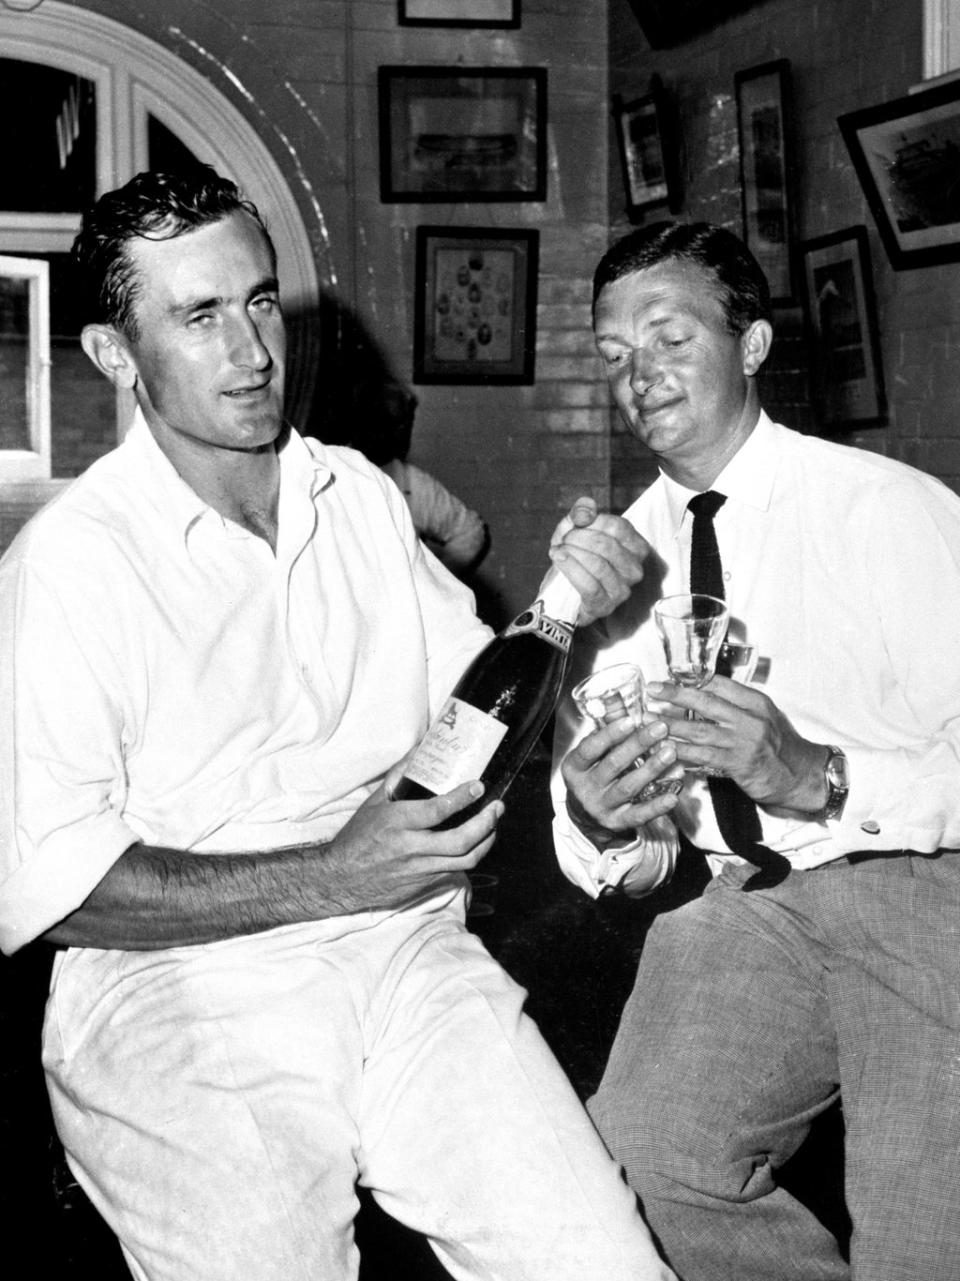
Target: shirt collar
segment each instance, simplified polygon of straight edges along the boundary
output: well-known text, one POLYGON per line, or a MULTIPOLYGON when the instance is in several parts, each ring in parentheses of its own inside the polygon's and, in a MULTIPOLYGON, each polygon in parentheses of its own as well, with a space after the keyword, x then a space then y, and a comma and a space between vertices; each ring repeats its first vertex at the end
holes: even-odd
MULTIPOLYGON (((780 430, 761 409, 757 424, 745 442, 724 468, 711 486, 712 490, 761 511, 769 509, 779 462, 780 430)), ((686 488, 661 472, 668 510, 675 529, 679 531, 686 515, 688 502, 698 491, 686 488)))
MULTIPOLYGON (((191 529, 208 514, 222 522, 220 515, 182 479, 155 439, 139 407, 136 408, 132 424, 122 444, 134 459, 146 493, 151 495, 156 508, 163 514, 163 522, 186 546, 191 529)), ((291 426, 279 452, 281 475, 281 486, 291 492, 304 494, 311 499, 329 484, 332 474, 324 448, 319 442, 306 440, 291 426)))

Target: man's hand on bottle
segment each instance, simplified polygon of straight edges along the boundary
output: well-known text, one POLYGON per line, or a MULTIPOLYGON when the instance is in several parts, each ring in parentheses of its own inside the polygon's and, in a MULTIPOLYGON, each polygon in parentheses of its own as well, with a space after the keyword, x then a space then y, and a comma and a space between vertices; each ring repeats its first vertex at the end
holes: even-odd
POLYGON ((447 794, 423 800, 391 801, 389 792, 402 775, 403 761, 358 809, 333 840, 324 847, 324 858, 335 862, 336 882, 343 890, 343 913, 402 906, 418 898, 442 877, 475 868, 491 848, 504 806, 501 800, 492 801, 467 821, 439 832, 436 827, 473 803, 484 791, 479 781, 464 783, 447 794))
POLYGON ((549 553, 552 562, 580 593, 583 603, 578 624, 585 625, 609 614, 629 597, 631 590, 643 577, 643 563, 650 551, 647 541, 622 517, 599 512, 595 501, 588 497, 580 497, 552 534, 549 553))

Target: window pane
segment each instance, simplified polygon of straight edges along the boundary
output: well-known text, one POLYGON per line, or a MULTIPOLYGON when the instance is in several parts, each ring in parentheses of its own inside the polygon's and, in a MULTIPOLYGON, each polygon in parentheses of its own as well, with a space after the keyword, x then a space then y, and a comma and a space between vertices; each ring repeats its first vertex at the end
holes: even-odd
POLYGON ((0 173, 0 209, 11 212, 76 213, 91 204, 95 194, 96 90, 93 82, 60 69, 4 57, 0 61, 0 116, 4 121, 4 161, 0 173))
POLYGON ((149 168, 170 173, 191 169, 201 163, 191 150, 173 133, 152 114, 148 114, 148 146, 149 168))
POLYGON ((72 263, 68 253, 32 253, 28 257, 45 259, 50 264, 51 442, 51 473, 54 478, 70 478, 79 475, 93 461, 117 444, 116 398, 112 385, 98 372, 82 350, 79 339, 82 322, 74 281, 72 263))
POLYGON ((27 384, 29 337, 29 281, 0 276, 0 450, 30 450, 28 427, 27 384))

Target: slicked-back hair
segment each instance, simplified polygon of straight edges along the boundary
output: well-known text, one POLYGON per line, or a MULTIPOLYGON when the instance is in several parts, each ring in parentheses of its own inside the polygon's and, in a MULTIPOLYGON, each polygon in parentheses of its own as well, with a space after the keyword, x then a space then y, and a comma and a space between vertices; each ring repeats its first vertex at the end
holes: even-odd
POLYGON ((739 337, 755 320, 771 321, 772 313, 768 281, 755 258, 739 237, 724 228, 705 222, 684 223, 658 222, 629 233, 611 247, 598 264, 593 281, 593 310, 595 318, 597 298, 605 286, 625 276, 667 261, 687 262, 697 266, 715 280, 719 300, 730 332, 739 337))
POLYGON ((83 314, 87 322, 110 324, 132 340, 140 338, 135 308, 142 287, 128 245, 137 238, 165 240, 218 221, 240 210, 252 217, 263 232, 275 266, 276 253, 268 231, 255 205, 242 197, 236 185, 205 164, 187 170, 175 173, 149 171, 140 173, 122 187, 104 194, 83 217, 81 229, 73 244, 72 254, 83 296, 83 314))

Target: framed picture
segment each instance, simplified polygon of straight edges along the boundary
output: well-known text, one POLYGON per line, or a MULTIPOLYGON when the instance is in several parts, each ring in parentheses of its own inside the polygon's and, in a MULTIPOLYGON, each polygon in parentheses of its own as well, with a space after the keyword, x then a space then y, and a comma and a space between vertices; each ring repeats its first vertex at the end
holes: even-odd
POLYGON ((381 199, 386 202, 539 201, 546 199, 546 68, 384 66, 379 69, 380 170, 381 199))
POLYGON ((885 423, 886 405, 867 233, 865 226, 857 225, 801 244, 816 410, 821 427, 829 432, 885 423))
POLYGON ((674 212, 677 206, 677 182, 676 149, 669 122, 666 99, 659 81, 655 78, 649 93, 631 102, 625 102, 618 94, 613 97, 613 112, 625 188, 627 213, 632 216, 658 204, 666 204, 674 212))
POLYGON ((858 110, 838 118, 838 123, 891 265, 897 270, 960 260, 960 78, 878 106, 858 110))
POLYGON ((419 226, 416 239, 414 383, 507 384, 533 383, 534 371, 539 232, 535 230, 510 230, 487 227, 419 226))
POLYGON ((401 26, 442 27, 511 28, 520 26, 520 0, 398 0, 398 21, 401 26))
POLYGON ((736 73, 735 80, 739 142, 743 238, 765 272, 774 303, 794 302, 795 292, 791 205, 788 179, 790 168, 788 133, 789 62, 785 58, 736 73))

